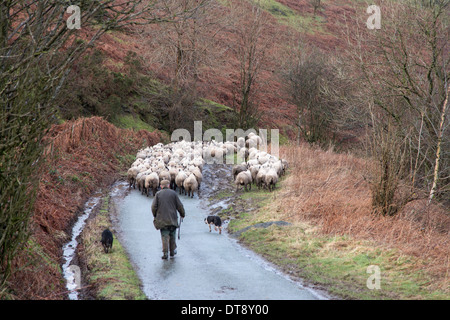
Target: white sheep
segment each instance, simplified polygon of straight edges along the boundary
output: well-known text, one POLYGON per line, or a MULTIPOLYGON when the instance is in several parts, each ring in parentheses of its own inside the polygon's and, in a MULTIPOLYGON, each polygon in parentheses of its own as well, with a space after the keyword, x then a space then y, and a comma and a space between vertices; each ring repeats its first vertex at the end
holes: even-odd
POLYGON ((267 153, 265 152, 260 152, 256 157, 256 158, 261 165, 266 163, 269 159, 269 157, 267 153))
POLYGON ((258 172, 255 179, 255 183, 258 187, 259 190, 262 186, 263 186, 265 178, 265 174, 266 174, 268 169, 266 167, 262 166, 261 167, 258 172))
POLYGON ((170 182, 170 188, 176 190, 176 185, 175 180, 178 173, 179 172, 177 167, 175 166, 171 167, 169 167, 169 169, 170 179, 168 179, 170 182))
POLYGON ((150 190, 151 189, 153 193, 153 196, 155 196, 157 189, 159 185, 159 177, 157 173, 155 172, 153 172, 151 173, 145 177, 145 189, 148 197, 150 190))
POLYGON ((160 181, 165 180, 166 180, 170 181, 171 177, 169 170, 165 169, 161 171, 160 171, 159 175, 159 179, 160 181))
POLYGON ((274 161, 276 162, 269 161, 269 165, 275 170, 278 176, 281 176, 283 171, 283 169, 282 162, 280 160, 274 161))
POLYGON ((252 177, 252 181, 255 182, 256 182, 256 177, 261 167, 261 165, 257 164, 255 165, 253 165, 249 167, 250 172, 252 177))
POLYGON ((176 186, 180 188, 179 193, 181 194, 183 191, 184 193, 184 188, 183 184, 184 180, 188 177, 186 173, 181 169, 177 169, 179 170, 177 176, 176 174, 175 182, 176 186))
POLYGON ((130 189, 132 185, 135 190, 136 186, 136 177, 139 172, 139 169, 136 167, 132 167, 128 169, 127 174, 127 179, 129 183, 129 187, 130 189))
POLYGON ((237 175, 235 180, 236 188, 236 192, 238 191, 239 187, 240 186, 244 186, 244 190, 247 191, 247 185, 249 188, 249 190, 251 190, 251 186, 252 180, 251 174, 249 170, 248 170, 240 172, 238 175, 237 175))
POLYGON ((138 190, 142 192, 141 193, 142 195, 144 192, 145 184, 145 180, 146 174, 144 172, 140 172, 136 177, 136 183, 138 186, 138 190))
POLYGON ((265 173, 264 177, 264 181, 263 181, 265 186, 269 191, 273 191, 277 182, 278 182, 278 176, 275 170, 276 169, 271 168, 265 173))
POLYGON ((193 196, 193 192, 200 189, 203 178, 202 170, 205 163, 222 163, 224 155, 239 154, 247 161, 233 167, 232 172, 238 190, 241 185, 247 191, 247 186, 251 189, 251 182, 256 183, 259 189, 262 185, 272 191, 277 183, 278 179, 285 171, 288 163, 256 148, 264 142, 259 136, 251 132, 246 138, 239 137, 236 142, 227 141, 223 142, 212 140, 208 142, 197 141, 193 142, 183 141, 172 142, 166 145, 159 143, 151 147, 147 147, 138 151, 134 162, 127 172, 127 177, 130 187, 138 185, 138 189, 143 193, 149 194, 151 188, 155 194, 155 181, 170 180, 172 189, 180 188, 180 194, 188 192, 189 196, 193 196), (190 187, 193 178, 195 178, 197 186, 190 187))
POLYGON ((193 198, 194 194, 194 191, 198 191, 198 184, 196 176, 192 173, 183 181, 183 183, 184 193, 193 198), (192 196, 191 194, 192 192, 192 196))
POLYGON ((248 168, 246 164, 236 164, 238 165, 234 165, 232 169, 232 174, 235 181, 237 176, 240 172, 245 171, 248 169, 248 168))
POLYGON ((198 167, 194 166, 193 166, 189 168, 190 172, 194 175, 197 181, 198 185, 198 189, 200 189, 201 183, 203 179, 203 176, 201 171, 198 167))

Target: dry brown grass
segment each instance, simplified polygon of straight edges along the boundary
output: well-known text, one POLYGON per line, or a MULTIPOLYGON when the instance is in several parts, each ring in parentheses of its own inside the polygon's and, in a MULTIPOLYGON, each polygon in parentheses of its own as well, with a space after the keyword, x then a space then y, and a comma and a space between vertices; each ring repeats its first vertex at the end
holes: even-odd
POLYGON ((317 226, 320 233, 331 235, 349 235, 352 239, 373 241, 377 244, 391 248, 397 249, 403 254, 416 257, 425 263, 416 266, 425 269, 435 280, 434 285, 449 291, 450 217, 444 208, 437 205, 426 206, 426 199, 410 202, 394 217, 383 216, 372 213, 370 186, 365 177, 370 169, 368 161, 348 154, 337 154, 303 145, 294 147, 288 146, 280 148, 280 156, 287 159, 290 165, 290 174, 284 183, 284 190, 279 193, 282 198, 280 212, 286 220, 307 222, 317 226))

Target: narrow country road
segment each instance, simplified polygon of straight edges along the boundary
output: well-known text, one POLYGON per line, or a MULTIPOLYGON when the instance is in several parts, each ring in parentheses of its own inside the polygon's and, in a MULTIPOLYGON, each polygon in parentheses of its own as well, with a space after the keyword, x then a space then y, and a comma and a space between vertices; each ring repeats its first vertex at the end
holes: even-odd
MULTIPOLYGON (((204 299, 232 300, 241 299, 259 300, 268 299, 293 300, 306 299, 323 299, 321 295, 290 280, 252 252, 242 247, 224 232, 220 234, 213 230, 210 234, 208 226, 203 221, 208 213, 197 194, 192 199, 183 195, 179 196, 186 210, 186 217, 181 226, 181 239, 177 240, 178 252, 176 256, 166 261, 162 259, 160 232, 154 229, 151 208, 153 197, 146 197, 137 190, 129 190, 122 182, 112 194, 118 209, 117 221, 122 243, 126 249, 142 283, 144 292, 149 299, 197 300, 204 299)), ((203 188, 215 181, 208 181, 208 175, 204 174, 203 188)))

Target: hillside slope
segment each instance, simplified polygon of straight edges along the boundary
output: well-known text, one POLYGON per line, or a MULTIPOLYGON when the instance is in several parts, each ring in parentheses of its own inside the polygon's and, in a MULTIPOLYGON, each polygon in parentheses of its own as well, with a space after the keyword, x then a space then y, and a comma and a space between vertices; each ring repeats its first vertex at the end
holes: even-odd
MULTIPOLYGON (((168 90, 173 90, 175 61, 174 48, 166 43, 171 38, 173 43, 177 38, 166 29, 172 28, 170 24, 156 24, 147 26, 131 26, 121 31, 110 31, 96 42, 96 48, 104 56, 99 60, 94 60, 87 67, 93 69, 96 65, 111 71, 112 75, 104 75, 103 83, 92 82, 87 69, 80 64, 75 67, 71 86, 60 103, 63 109, 78 110, 69 117, 93 115, 101 115, 113 120, 106 109, 111 109, 149 124, 150 126, 166 131, 168 126, 155 120, 153 114, 174 108, 173 104, 180 103, 186 105, 192 104, 192 100, 180 98, 179 102, 161 97, 168 90), (77 96, 86 95, 91 88, 96 88, 89 99, 80 100, 77 96), (133 64, 138 61, 134 68, 130 68, 130 56, 133 64), (119 85, 129 88, 123 90, 119 85), (113 88, 119 89, 116 94, 113 88)), ((325 52, 330 53, 345 49, 346 44, 341 35, 345 22, 345 16, 365 15, 364 7, 358 3, 361 10, 357 11, 353 2, 344 0, 334 1, 322 1, 322 6, 315 16, 311 4, 306 0, 297 1, 287 0, 278 1, 268 0, 244 2, 241 10, 250 12, 250 2, 261 6, 264 24, 258 42, 258 48, 264 56, 264 63, 254 84, 253 92, 254 102, 258 107, 261 115, 260 127, 281 129, 286 136, 295 137, 295 107, 290 101, 280 76, 280 69, 291 48, 301 43, 321 48, 325 52)), ((232 109, 237 106, 239 95, 239 81, 240 70, 238 48, 240 42, 239 33, 245 24, 247 16, 236 9, 231 10, 228 1, 217 1, 208 13, 208 23, 198 32, 208 38, 214 34, 205 45, 202 41, 198 46, 205 52, 200 61, 195 81, 187 83, 189 88, 185 95, 191 95, 194 100, 200 97, 223 105, 232 109)), ((117 120, 116 125, 122 126, 122 122, 117 120)), ((171 91, 171 96, 176 96, 175 91, 171 91)), ((88 54, 94 56, 94 51, 88 54)))

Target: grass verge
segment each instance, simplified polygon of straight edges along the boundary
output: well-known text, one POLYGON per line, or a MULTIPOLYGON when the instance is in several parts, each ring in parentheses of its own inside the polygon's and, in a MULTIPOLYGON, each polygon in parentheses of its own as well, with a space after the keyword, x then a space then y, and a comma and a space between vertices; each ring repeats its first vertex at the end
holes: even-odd
MULTIPOLYGON (((240 239, 253 250, 293 276, 304 279, 308 282, 325 289, 331 294, 346 299, 448 299, 448 294, 439 290, 428 290, 427 287, 431 280, 426 273, 416 267, 418 265, 427 263, 410 256, 402 255, 398 251, 381 247, 369 241, 359 241, 347 236, 325 236, 313 231, 314 227, 298 224, 281 227, 273 225, 265 229, 257 228, 252 228, 242 234, 240 239), (369 277, 373 274, 367 272, 370 265, 378 266, 380 270, 380 289, 373 288, 369 289, 367 282, 375 284, 369 277)), ((245 227, 243 224, 239 224, 239 228, 245 227)))
POLYGON ((140 285, 140 281, 129 260, 126 252, 120 243, 118 238, 114 235, 114 239, 112 251, 108 254, 104 253, 103 248, 100 242, 101 234, 104 229, 109 228, 114 233, 109 216, 115 209, 114 205, 110 200, 109 194, 103 198, 103 204, 94 217, 89 220, 84 229, 82 235, 82 239, 83 249, 81 253, 86 264, 87 273, 86 280, 89 287, 93 289, 91 293, 96 299, 107 300, 145 300, 146 296, 142 291, 140 285))

